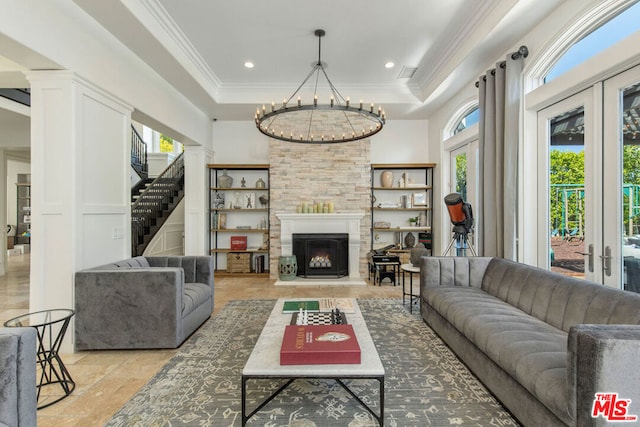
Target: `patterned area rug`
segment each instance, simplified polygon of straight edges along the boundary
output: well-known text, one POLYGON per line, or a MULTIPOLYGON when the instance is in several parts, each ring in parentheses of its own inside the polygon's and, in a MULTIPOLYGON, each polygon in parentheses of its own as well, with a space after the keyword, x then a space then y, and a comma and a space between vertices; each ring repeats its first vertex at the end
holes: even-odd
MULTIPOLYGON (((413 315, 395 299, 363 299, 358 302, 386 371, 384 425, 389 426, 518 426, 509 414, 455 356, 430 328, 425 325, 415 310, 413 315)), ((113 426, 241 426, 241 373, 275 301, 231 301, 182 345, 179 351, 106 425, 113 426)), ((296 380, 276 398, 249 420, 248 426, 283 427, 345 426, 354 427, 377 426, 376 420, 332 380, 296 380)), ((373 380, 349 381, 351 388, 375 411, 379 411, 378 382, 373 380)), ((249 382, 248 407, 251 411, 265 397, 285 382, 271 380, 249 382)))

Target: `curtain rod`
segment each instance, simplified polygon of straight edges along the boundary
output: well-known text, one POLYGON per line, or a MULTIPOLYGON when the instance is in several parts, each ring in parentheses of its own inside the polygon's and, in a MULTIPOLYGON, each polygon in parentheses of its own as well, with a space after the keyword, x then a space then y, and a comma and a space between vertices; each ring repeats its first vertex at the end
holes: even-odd
MULTIPOLYGON (((518 50, 512 53, 511 52, 510 58, 514 60, 520 59, 522 56, 522 58, 526 58, 529 54, 528 47, 524 45, 522 45, 518 50)), ((506 61, 502 61, 499 65, 503 70, 506 66, 506 61)), ((490 70, 491 74, 495 76, 495 67, 494 69, 490 70)), ((479 86, 479 81, 475 81, 475 87, 478 88, 479 86)), ((481 78, 485 81, 486 81, 486 75, 481 78)))

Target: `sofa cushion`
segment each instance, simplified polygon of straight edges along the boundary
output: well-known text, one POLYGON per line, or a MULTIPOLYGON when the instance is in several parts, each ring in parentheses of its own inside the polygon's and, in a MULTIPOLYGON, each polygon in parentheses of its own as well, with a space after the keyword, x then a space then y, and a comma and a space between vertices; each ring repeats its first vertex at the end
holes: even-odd
POLYGON ((185 283, 184 288, 184 292, 182 301, 182 317, 184 317, 193 311, 197 307, 207 300, 211 299, 212 295, 211 288, 207 285, 200 283, 185 283))
POLYGON ((503 259, 493 258, 488 265, 482 283, 482 289, 494 296, 551 325, 568 333, 571 327, 581 324, 640 324, 640 295, 606 287, 602 285, 562 275, 538 268, 503 259))
POLYGON ((99 267, 100 269, 111 268, 146 268, 150 267, 150 266, 147 260, 144 256, 138 256, 136 257, 130 258, 123 260, 111 263, 101 267, 99 267))
POLYGON ((572 416, 567 412, 568 404, 566 382, 567 333, 548 324, 477 288, 463 287, 439 287, 427 289, 423 297, 431 307, 444 317, 460 332, 490 358, 564 421, 570 423, 572 416))

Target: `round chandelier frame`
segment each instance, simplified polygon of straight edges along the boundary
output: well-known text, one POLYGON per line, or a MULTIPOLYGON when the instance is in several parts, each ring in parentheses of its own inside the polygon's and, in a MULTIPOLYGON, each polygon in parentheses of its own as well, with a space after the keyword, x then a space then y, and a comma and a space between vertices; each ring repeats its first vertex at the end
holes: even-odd
POLYGON ((326 64, 321 61, 321 40, 326 34, 324 30, 318 29, 314 33, 318 38, 318 60, 314 63, 311 71, 290 97, 283 100, 281 106, 276 107, 275 101, 271 103, 270 112, 265 105, 255 111, 255 122, 259 131, 268 137, 289 142, 313 144, 325 144, 346 142, 359 140, 371 137, 382 129, 386 121, 386 114, 380 105, 376 110, 372 102, 367 109, 361 100, 356 106, 352 106, 349 98, 344 98, 330 80, 325 70, 326 64), (303 104, 300 96, 292 104, 292 101, 309 80, 315 74, 314 96, 312 104, 303 104), (325 78, 331 93, 329 104, 319 104, 317 91, 321 74, 325 78))

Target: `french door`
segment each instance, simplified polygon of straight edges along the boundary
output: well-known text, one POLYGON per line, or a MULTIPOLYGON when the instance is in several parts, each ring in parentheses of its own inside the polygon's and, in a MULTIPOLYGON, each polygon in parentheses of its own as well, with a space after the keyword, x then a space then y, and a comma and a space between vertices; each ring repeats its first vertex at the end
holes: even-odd
POLYGON ((538 230, 544 230, 538 240, 539 253, 547 260, 546 266, 561 273, 602 283, 608 286, 640 292, 640 66, 593 85, 593 86, 538 112, 539 164, 548 172, 539 174, 539 202, 546 214, 539 216, 538 230))

